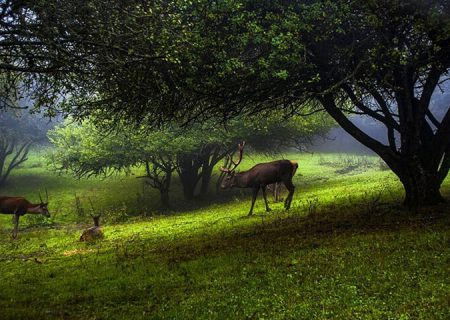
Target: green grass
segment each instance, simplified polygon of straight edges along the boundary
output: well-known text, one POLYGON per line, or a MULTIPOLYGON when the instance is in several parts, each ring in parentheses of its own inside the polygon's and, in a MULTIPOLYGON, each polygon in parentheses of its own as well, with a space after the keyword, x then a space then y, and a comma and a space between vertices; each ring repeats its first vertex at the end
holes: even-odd
MULTIPOLYGON (((174 186, 174 212, 164 215, 159 212, 157 192, 145 190, 145 211, 139 206, 137 193, 142 193, 142 182, 132 176, 119 176, 108 179, 75 180, 69 176, 58 176, 47 170, 36 155, 11 178, 6 193, 24 195, 37 201, 36 189, 47 187, 51 197, 51 209, 57 213, 50 223, 36 218, 23 219, 17 240, 11 240, 11 217, 0 217, 0 319, 48 319, 52 318, 89 319, 433 319, 448 319, 450 315, 450 220, 449 207, 444 205, 409 213, 401 207, 402 189, 397 179, 388 171, 382 171, 376 157, 359 158, 339 155, 308 155, 288 154, 288 158, 300 161, 299 173, 294 181, 297 187, 292 209, 285 213, 281 203, 271 204, 274 211, 265 214, 261 195, 257 200, 254 217, 246 218, 250 203, 248 192, 233 191, 222 197, 213 196, 209 199, 190 204, 181 200, 179 186, 174 186), (92 244, 80 243, 77 239, 90 220, 76 215, 75 192, 85 203, 90 196, 99 208, 108 207, 112 213, 104 221, 105 239, 92 244), (116 216, 132 215, 120 223, 116 216)), ((242 170, 266 158, 256 156, 246 158, 242 170)), ((449 199, 450 184, 448 178, 443 187, 443 194, 449 199)))

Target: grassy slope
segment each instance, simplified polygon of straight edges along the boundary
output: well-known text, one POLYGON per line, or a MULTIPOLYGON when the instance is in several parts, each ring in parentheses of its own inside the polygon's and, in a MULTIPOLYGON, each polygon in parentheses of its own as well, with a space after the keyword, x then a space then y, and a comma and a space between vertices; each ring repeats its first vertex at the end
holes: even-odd
MULTIPOLYGON (((299 175, 294 179, 297 186, 292 209, 286 214, 280 204, 271 204, 274 211, 269 214, 264 213, 262 199, 257 200, 254 217, 245 217, 250 205, 247 195, 235 191, 228 202, 216 203, 218 199, 200 202, 198 207, 167 216, 137 217, 126 222, 104 225, 106 239, 91 245, 77 242, 84 225, 75 224, 74 194, 93 198, 99 207, 110 205, 121 206, 127 212, 134 213, 141 186, 137 179, 122 176, 102 181, 98 179, 77 181, 67 176, 58 177, 39 166, 40 158, 35 158, 12 177, 8 192, 33 198, 36 187, 48 186, 53 208, 57 213, 50 226, 40 226, 44 222, 36 218, 23 219, 18 241, 10 240, 11 218, 6 216, 0 217, 0 318, 104 318, 180 318, 224 319, 228 318, 289 319, 336 318, 448 319, 450 315, 450 217, 447 206, 437 207, 416 213, 406 213, 400 208, 401 188, 393 175, 374 167, 342 174, 334 173, 345 160, 330 156, 288 155, 300 161, 299 175), (378 194, 382 194, 381 201, 377 201, 378 194)), ((157 212, 156 192, 149 195, 148 210, 157 212)), ((185 203, 175 196, 175 207, 180 212, 185 203)), ((242 166, 250 165, 263 159, 254 157, 242 166)), ((449 198, 449 178, 442 191, 449 198)))

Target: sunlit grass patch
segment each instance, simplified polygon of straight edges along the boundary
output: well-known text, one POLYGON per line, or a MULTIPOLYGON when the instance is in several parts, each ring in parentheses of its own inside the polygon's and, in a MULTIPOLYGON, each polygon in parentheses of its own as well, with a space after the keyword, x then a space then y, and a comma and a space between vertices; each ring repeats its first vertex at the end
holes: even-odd
POLYGON ((69 256, 81 254, 86 254, 91 253, 95 251, 94 249, 73 249, 71 250, 67 250, 63 252, 64 257, 65 256, 69 256))
MULTIPOLYGON (((58 213, 49 224, 31 217, 24 220, 17 240, 11 240, 10 233, 12 226, 10 217, 0 217, 0 302, 1 318, 10 319, 94 318, 115 319, 133 318, 194 319, 323 319, 448 319, 450 315, 448 304, 450 288, 450 217, 447 205, 428 208, 418 212, 407 212, 401 206, 402 188, 391 172, 372 167, 359 172, 335 173, 336 167, 318 164, 318 156, 287 154, 287 158, 297 158, 301 166, 293 181, 297 186, 291 211, 284 211, 282 203, 270 203, 273 211, 266 214, 261 194, 257 201, 253 217, 247 217, 251 199, 247 192, 233 191, 223 198, 214 196, 183 209, 183 201, 175 198, 179 207, 172 212, 158 212, 155 200, 151 215, 133 215, 133 191, 139 189, 139 181, 131 176, 121 176, 108 180, 95 179, 78 181, 66 176, 57 176, 39 167, 23 168, 21 174, 47 180, 54 202, 69 200, 64 213, 58 213), (116 206, 127 214, 124 219, 114 216, 100 221, 106 238, 91 244, 78 242, 82 231, 92 223, 88 215, 83 218, 77 216, 73 193, 92 196, 91 190, 96 190, 97 206, 116 206)), ((32 197, 34 190, 30 184, 16 184, 14 188, 32 197)), ((448 179, 442 191, 448 196, 448 179)), ((254 156, 254 163, 268 158, 254 156)), ((11 180, 22 183, 20 175, 11 180)), ((253 164, 247 161, 242 167, 247 168, 253 164)))

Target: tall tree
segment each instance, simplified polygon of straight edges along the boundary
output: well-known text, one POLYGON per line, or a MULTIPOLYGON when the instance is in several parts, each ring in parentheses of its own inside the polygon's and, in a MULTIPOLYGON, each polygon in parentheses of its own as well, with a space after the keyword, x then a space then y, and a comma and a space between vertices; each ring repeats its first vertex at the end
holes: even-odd
POLYGON ((190 51, 194 55, 209 57, 211 63, 204 63, 192 77, 193 90, 213 99, 218 107, 213 112, 230 116, 238 112, 250 113, 261 112, 269 108, 282 108, 289 112, 301 111, 306 102, 316 101, 317 110, 324 109, 352 136, 378 154, 401 180, 405 189, 405 204, 411 207, 443 201, 439 189, 450 168, 450 102, 440 111, 441 117, 434 115, 430 104, 433 94, 440 84, 448 79, 450 64, 450 6, 448 2, 436 1, 322 1, 297 3, 282 1, 242 1, 219 5, 203 2, 197 6, 197 12, 193 14, 199 32, 192 32, 193 42, 200 45, 190 51), (352 113, 371 117, 386 127, 387 145, 374 139, 351 121, 352 113), (199 33, 209 37, 196 38, 199 33))
POLYGON ((162 206, 168 207, 170 202, 169 195, 172 175, 176 168, 175 155, 178 149, 178 141, 175 136, 164 132, 144 132, 142 128, 128 127, 119 123, 115 131, 106 130, 107 124, 102 129, 92 122, 85 121, 82 125, 69 122, 49 132, 49 138, 55 147, 50 155, 54 167, 57 171, 70 173, 79 178, 94 176, 106 176, 123 171, 128 172, 132 166, 143 166, 145 170, 141 178, 145 178, 146 183, 160 192, 162 206))
POLYGON ((450 66, 450 5, 448 1, 429 0, 393 1, 357 0, 348 1, 312 0, 299 2, 238 0, 234 1, 162 1, 142 2, 135 0, 106 2, 100 0, 74 1, 61 6, 56 0, 7 2, 3 6, 0 45, 5 48, 0 68, 13 75, 19 73, 27 84, 40 83, 34 92, 39 103, 46 106, 62 97, 68 110, 80 118, 95 112, 107 118, 125 118, 157 124, 175 119, 187 121, 218 117, 225 121, 240 114, 263 113, 267 110, 284 109, 286 113, 301 113, 303 106, 316 102, 317 110, 324 109, 351 135, 378 154, 401 180, 405 188, 405 204, 414 206, 441 201, 440 186, 449 171, 450 114, 448 107, 437 116, 430 107, 431 96, 441 82, 447 79, 450 66), (371 117, 385 126, 388 144, 375 140, 354 124, 348 116, 355 113, 371 117))

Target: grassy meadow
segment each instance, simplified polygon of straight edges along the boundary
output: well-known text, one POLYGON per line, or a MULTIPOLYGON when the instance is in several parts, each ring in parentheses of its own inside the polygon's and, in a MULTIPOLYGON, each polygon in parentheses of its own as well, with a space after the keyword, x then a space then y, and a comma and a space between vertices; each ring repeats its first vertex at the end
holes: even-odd
MULTIPOLYGON (((21 218, 18 238, 13 241, 11 216, 0 214, 0 319, 450 319, 450 210, 447 204, 408 213, 401 205, 403 193, 399 181, 376 157, 341 154, 284 154, 286 158, 299 161, 299 169, 294 179, 296 190, 290 211, 283 211, 283 203, 274 203, 270 195, 269 200, 273 211, 265 213, 261 192, 256 203, 253 217, 246 217, 250 206, 250 192, 245 190, 224 191, 217 195, 212 184, 210 197, 189 202, 183 201, 180 187, 175 179, 171 194, 172 206, 170 211, 160 211, 158 192, 145 186, 139 177, 140 169, 107 178, 75 179, 69 175, 60 175, 50 170, 42 153, 35 152, 27 163, 14 173, 2 195, 22 195, 33 201, 38 201, 38 191, 47 188, 50 198, 51 219, 29 215, 21 218), (93 203, 94 209, 102 213, 101 223, 106 238, 92 243, 78 242, 82 231, 91 224, 89 199, 93 203)), ((244 157, 241 171, 270 158, 258 155, 244 157)), ((442 190, 445 197, 450 200, 450 178, 446 179, 442 190)))

